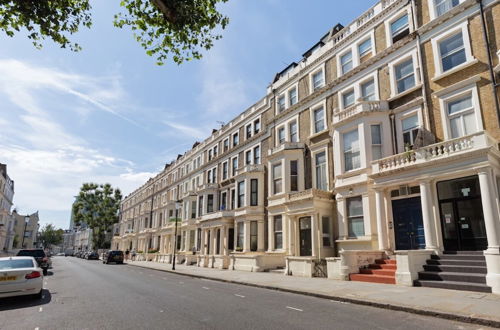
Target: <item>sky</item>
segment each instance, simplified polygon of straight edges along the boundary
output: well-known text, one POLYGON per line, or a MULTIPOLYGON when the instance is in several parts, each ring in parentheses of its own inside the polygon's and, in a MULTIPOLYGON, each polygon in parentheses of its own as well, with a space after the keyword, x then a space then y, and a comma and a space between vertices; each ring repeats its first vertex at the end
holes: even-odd
POLYGON ((14 207, 23 215, 39 211, 41 226, 51 223, 60 228, 68 229, 72 203, 83 182, 109 183, 122 190, 124 197, 163 169, 164 165, 190 148, 194 142, 207 138, 212 129, 220 126, 219 121, 227 122, 263 97, 275 74, 292 62, 300 60, 302 54, 313 45, 337 22, 346 25, 375 4, 376 0, 230 0, 218 8, 229 17, 230 23, 222 33, 223 37, 201 59, 177 65, 172 62, 158 67, 134 39, 131 30, 115 28, 112 23, 114 14, 120 12, 119 1, 92 0, 93 27, 89 29, 83 28, 71 38, 84 48, 76 53, 60 48, 49 40, 44 41, 42 50, 36 49, 22 31, 11 38, 0 32, 0 163, 7 164, 8 175, 15 181, 14 207))

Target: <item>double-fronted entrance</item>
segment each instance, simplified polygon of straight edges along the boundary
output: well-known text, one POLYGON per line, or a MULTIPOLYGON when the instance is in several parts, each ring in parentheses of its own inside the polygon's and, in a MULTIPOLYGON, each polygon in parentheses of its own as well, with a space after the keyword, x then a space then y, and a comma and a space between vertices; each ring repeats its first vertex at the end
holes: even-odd
POLYGON ((481 200, 479 181, 477 176, 469 177, 439 182, 437 185, 444 249, 450 251, 455 251, 460 250, 464 251, 485 250, 487 247, 487 240, 481 200))
POLYGON ((420 197, 412 197, 410 198, 392 200, 392 206, 394 225, 394 229, 396 250, 406 250, 421 249, 425 248, 425 238, 422 217, 421 201, 420 197))

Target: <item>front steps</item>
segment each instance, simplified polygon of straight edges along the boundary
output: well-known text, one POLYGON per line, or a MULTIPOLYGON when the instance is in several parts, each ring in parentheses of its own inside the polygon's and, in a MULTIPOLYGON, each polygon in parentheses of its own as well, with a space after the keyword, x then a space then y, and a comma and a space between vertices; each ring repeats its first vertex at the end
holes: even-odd
POLYGON ((371 264, 366 268, 360 268, 360 274, 350 274, 348 278, 352 281, 358 281, 374 283, 392 284, 396 283, 395 275, 397 267, 396 260, 388 259, 376 259, 375 264, 371 264))
POLYGON ((460 290, 491 293, 491 288, 486 285, 486 275, 487 271, 485 258, 482 251, 446 251, 442 256, 433 255, 426 262, 424 266, 424 271, 419 272, 419 278, 413 282, 415 286, 460 290))

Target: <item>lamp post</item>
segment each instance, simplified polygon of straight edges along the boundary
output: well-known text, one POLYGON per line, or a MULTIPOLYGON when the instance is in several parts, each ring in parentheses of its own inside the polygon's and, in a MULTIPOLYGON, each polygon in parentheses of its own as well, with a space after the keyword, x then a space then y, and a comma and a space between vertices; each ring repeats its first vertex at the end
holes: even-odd
POLYGON ((22 241, 21 248, 24 248, 24 242, 26 233, 27 225, 30 219, 29 216, 25 216, 24 221, 25 219, 25 224, 23 233, 23 237, 22 241))
POLYGON ((181 205, 181 201, 179 200, 175 202, 175 221, 174 240, 173 261, 172 262, 172 270, 175 270, 176 255, 177 241, 177 231, 178 213, 179 208, 180 210, 181 205))

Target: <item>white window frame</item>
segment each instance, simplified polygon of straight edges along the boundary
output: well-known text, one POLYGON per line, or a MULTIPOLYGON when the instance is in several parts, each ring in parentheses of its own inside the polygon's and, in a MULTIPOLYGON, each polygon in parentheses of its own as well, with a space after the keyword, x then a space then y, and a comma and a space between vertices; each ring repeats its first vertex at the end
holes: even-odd
POLYGON ((290 107, 299 102, 299 95, 298 86, 298 82, 294 84, 286 90, 287 106, 290 107), (296 93, 296 103, 292 104, 291 105, 290 92, 292 90, 295 89, 296 93))
POLYGON ((362 149, 365 147, 362 141, 364 134, 362 135, 363 128, 357 125, 354 125, 340 132, 339 133, 340 141, 341 155, 340 153, 341 161, 341 173, 346 173, 353 172, 357 171, 366 167, 365 156, 366 158, 366 152, 362 149), (346 170, 345 156, 344 143, 344 135, 353 131, 357 131, 358 135, 359 156, 360 158, 359 167, 348 170, 346 170))
POLYGON ((285 186, 286 188, 285 175, 285 165, 282 159, 281 161, 271 163, 270 170, 270 175, 271 187, 270 192, 271 190, 272 195, 277 195, 285 193, 286 191, 285 186), (281 167, 281 178, 280 176, 281 182, 281 192, 277 193, 275 191, 274 167, 278 165, 282 166, 281 167))
POLYGON ((363 35, 359 38, 353 43, 349 46, 341 50, 337 55, 336 65, 337 67, 337 74, 339 77, 344 74, 342 68, 341 57, 350 51, 352 55, 352 62, 353 66, 351 70, 347 72, 353 71, 356 67, 360 65, 359 45, 368 39, 372 40, 371 41, 371 53, 372 57, 376 55, 375 44, 375 33, 373 29, 371 31, 363 35))
POLYGON ((309 73, 309 86, 310 94, 312 94, 315 90, 314 91, 313 80, 313 75, 321 71, 323 75, 323 84, 317 88, 319 89, 325 86, 326 84, 326 76, 325 63, 324 63, 322 64, 313 70, 309 73))
POLYGON ((435 74, 432 80, 436 80, 460 70, 476 62, 477 62, 472 53, 470 38, 468 30, 468 20, 466 20, 458 25, 452 28, 446 30, 441 34, 431 39, 434 56, 433 55, 434 60, 435 74), (442 62, 439 46, 442 41, 451 37, 460 32, 462 33, 463 42, 465 51, 466 61, 463 63, 445 72, 443 71, 442 62))
POLYGON ((482 131, 484 129, 481 114, 481 108, 478 93, 478 89, 476 83, 475 83, 456 89, 445 94, 439 96, 440 112, 442 118, 442 122, 443 126, 444 136, 446 140, 452 139, 451 129, 448 116, 448 108, 447 106, 449 102, 455 100, 464 96, 470 94, 472 98, 472 102, 474 109, 474 115, 476 122, 476 132, 482 131))
POLYGON ((283 92, 277 96, 276 99, 276 114, 280 114, 280 113, 285 111, 287 108, 287 97, 286 92, 283 92), (283 99, 283 108, 284 109, 280 110, 280 103, 279 101, 282 97, 283 99))
POLYGON ((253 121, 245 125, 244 134, 245 132, 245 140, 247 140, 251 138, 254 134, 253 129, 253 121), (247 133, 248 128, 250 128, 250 136, 247 135, 248 131, 247 133))
POLYGON ((311 127, 310 125, 311 132, 311 136, 313 136, 321 133, 327 130, 328 130, 327 119, 327 114, 326 99, 316 104, 310 108, 310 117, 311 127), (320 131, 316 132, 315 131, 315 127, 314 112, 320 108, 323 108, 324 114, 324 129, 320 131))
POLYGON ((419 128, 423 127, 423 119, 421 106, 420 105, 399 113, 397 113, 395 118, 396 130, 396 136, 398 151, 396 152, 400 153, 405 152, 405 148, 404 143, 403 136, 402 121, 407 118, 416 115, 418 116, 419 128))
POLYGON ((329 158, 328 149, 325 145, 325 147, 319 148, 311 151, 311 155, 313 163, 313 167, 312 165, 313 171, 312 170, 313 188, 318 189, 317 185, 316 168, 316 155, 323 152, 325 153, 326 165, 325 169, 326 171, 326 186, 328 191, 330 189, 329 174, 329 158))
POLYGON ((231 134, 231 140, 230 142, 231 148, 234 148, 239 145, 241 141, 241 137, 239 135, 239 130, 236 131, 231 134), (237 135, 238 135, 238 142, 235 146, 233 142, 234 140, 234 136, 237 135))
POLYGON ((221 172, 222 180, 227 180, 230 176, 230 168, 229 161, 227 160, 222 163, 222 169, 221 167, 222 171, 221 172), (224 163, 226 166, 227 172, 225 178, 224 175, 224 163))
POLYGON ((405 15, 408 15, 408 19, 409 31, 410 34, 414 31, 412 14, 409 8, 405 8, 386 19, 384 20, 386 36, 387 47, 389 47, 393 45, 392 38, 392 34, 391 27, 392 23, 399 19, 400 18, 405 15))
POLYGON ((341 53, 340 53, 338 57, 339 65, 339 70, 338 72, 342 75, 344 75, 351 71, 356 67, 355 62, 355 56, 351 46, 349 47, 341 53), (345 72, 343 70, 342 58, 346 55, 348 54, 349 52, 351 55, 351 66, 352 66, 350 70, 345 72))
POLYGON ((238 169, 239 168, 234 169, 233 167, 234 163, 234 159, 236 159, 236 163, 238 166, 239 162, 239 155, 237 155, 231 158, 230 169, 230 173, 229 177, 233 177, 238 175, 237 171, 238 169), (233 170, 235 174, 233 176, 233 170))
MULTIPOLYGON (((439 17, 437 11, 436 7, 435 0, 428 0, 428 4, 430 16, 430 19, 433 20, 439 17)), ((461 5, 465 0, 459 0, 459 4, 452 8, 455 8, 461 5)), ((444 15, 447 13, 443 14, 444 15)), ((451 8, 450 10, 452 10, 451 8)))
POLYGON ((420 88, 421 84, 420 78, 418 72, 419 66, 418 68, 418 63, 417 54, 416 50, 412 50, 412 51, 408 53, 389 63, 390 80, 391 94, 390 98, 399 97, 408 94, 417 89, 420 88), (411 57, 413 64, 413 71, 415 82, 415 86, 404 91, 399 94, 397 90, 396 73, 395 67, 400 64, 407 61, 411 57))
POLYGON ((296 135, 297 137, 295 142, 299 142, 300 141, 299 132, 299 126, 298 119, 293 118, 286 122, 287 134, 287 138, 289 142, 293 142, 291 138, 291 132, 290 127, 293 122, 295 122, 296 130, 296 135))
POLYGON ((229 137, 228 137, 224 139, 222 143, 222 150, 223 148, 222 152, 226 152, 227 151, 231 148, 230 139, 229 137), (224 144, 227 140, 228 146, 227 150, 224 150, 224 144))
POLYGON ((282 124, 276 127, 276 144, 274 145, 278 146, 286 142, 287 140, 287 129, 286 124, 282 124), (283 141, 280 141, 280 137, 279 134, 281 129, 283 129, 283 134, 284 138, 283 141))
POLYGON ((375 94, 375 101, 380 100, 380 95, 379 88, 377 71, 375 71, 365 75, 364 76, 363 80, 360 80, 354 84, 348 86, 339 91, 338 96, 338 103, 340 110, 347 109, 343 105, 343 96, 349 89, 354 89, 355 95, 355 101, 354 105, 360 102, 362 97, 361 89, 361 85, 371 80, 375 81, 374 82, 375 94))
POLYGON ((355 105, 356 105, 357 102, 356 91, 353 85, 340 93, 340 99, 341 109, 346 109, 355 105), (350 93, 352 92, 354 99, 353 103, 349 105, 346 106, 344 100, 344 96, 349 93, 350 93))

